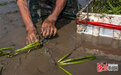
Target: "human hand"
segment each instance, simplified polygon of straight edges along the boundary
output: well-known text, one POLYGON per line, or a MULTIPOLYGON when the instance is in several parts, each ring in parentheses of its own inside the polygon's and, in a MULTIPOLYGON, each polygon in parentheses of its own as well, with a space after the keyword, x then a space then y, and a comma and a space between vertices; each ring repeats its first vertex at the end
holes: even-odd
POLYGON ((57 28, 55 26, 55 22, 57 22, 50 17, 49 17, 46 19, 45 20, 42 25, 41 28, 42 34, 45 38, 49 37, 49 39, 52 35, 55 36, 57 32, 57 28))
POLYGON ((32 28, 28 30, 28 34, 26 38, 27 40, 26 39, 26 44, 30 44, 30 43, 39 41, 39 34, 38 36, 37 31, 35 27, 32 27, 32 28))

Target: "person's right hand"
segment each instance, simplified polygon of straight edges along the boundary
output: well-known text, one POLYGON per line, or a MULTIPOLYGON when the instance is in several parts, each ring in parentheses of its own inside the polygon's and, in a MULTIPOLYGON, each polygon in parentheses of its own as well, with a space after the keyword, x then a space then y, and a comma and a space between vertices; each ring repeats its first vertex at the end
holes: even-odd
POLYGON ((26 38, 26 44, 30 44, 30 43, 39 41, 39 34, 38 36, 36 28, 30 28, 32 29, 28 30, 28 34, 26 38))

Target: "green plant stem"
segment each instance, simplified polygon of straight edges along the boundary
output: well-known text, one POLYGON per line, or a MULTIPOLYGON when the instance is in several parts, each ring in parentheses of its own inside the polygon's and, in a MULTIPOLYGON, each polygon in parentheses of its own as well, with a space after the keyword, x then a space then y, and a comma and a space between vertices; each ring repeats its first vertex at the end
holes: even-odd
POLYGON ((13 49, 15 47, 9 47, 5 48, 0 48, 0 51, 4 50, 13 49))
POLYGON ((36 46, 40 46, 42 44, 39 42, 36 42, 32 43, 28 45, 23 48, 12 51, 12 54, 13 52, 15 56, 16 55, 21 52, 27 51, 32 48, 36 46))
POLYGON ((121 14, 121 10, 120 12, 121 8, 121 0, 104 0, 106 1, 100 0, 95 0, 92 7, 94 9, 90 10, 94 13, 100 13, 113 14, 121 14))
POLYGON ((96 59, 97 58, 92 58, 84 60, 73 62, 67 62, 69 63, 60 62, 59 65, 68 65, 77 64, 89 61, 96 59))
POLYGON ((6 52, 3 50, 7 50, 15 48, 13 47, 8 47, 6 48, 0 48, 0 56, 4 56, 9 54, 10 51, 6 52))
POLYGON ((115 9, 110 2, 110 0, 107 0, 108 5, 112 8, 113 11, 115 9))
POLYGON ((73 75, 71 73, 62 67, 58 65, 58 67, 69 75, 73 75))
POLYGON ((72 59, 68 59, 60 62, 66 63, 64 62, 70 62, 77 61, 81 61, 92 58, 96 58, 96 56, 94 55, 90 55, 86 56, 78 58, 72 59))
POLYGON ((8 53, 4 51, 0 51, 0 56, 3 56, 8 54, 8 53))
POLYGON ((68 57, 72 54, 74 50, 73 50, 69 53, 68 53, 60 59, 57 61, 60 62, 68 57))
POLYGON ((28 45, 23 48, 12 51, 2 51, 5 50, 12 49, 14 47, 2 48, 0 50, 0 56, 4 56, 11 57, 16 55, 22 52, 27 51, 28 51, 34 47, 39 46, 41 46, 41 43, 39 42, 35 42, 33 43, 32 43, 28 45))

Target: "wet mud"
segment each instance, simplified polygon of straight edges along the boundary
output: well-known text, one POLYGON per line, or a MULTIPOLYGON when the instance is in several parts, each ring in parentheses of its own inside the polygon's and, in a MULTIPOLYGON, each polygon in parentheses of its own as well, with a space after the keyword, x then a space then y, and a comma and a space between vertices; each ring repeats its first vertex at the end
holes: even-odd
MULTIPOLYGON (((56 36, 48 40, 44 45, 42 49, 40 49, 34 50, 29 53, 26 52, 16 56, 12 58, 0 57, 0 75, 65 75, 67 74, 56 66, 56 61, 58 60, 67 53, 69 53, 71 50, 76 49, 72 55, 68 58, 74 58, 84 56, 91 54, 95 54, 97 55, 97 59, 95 60, 79 64, 72 65, 66 66, 62 66, 74 75, 108 75, 106 74, 115 75, 120 75, 121 73, 121 69, 120 71, 121 65, 121 48, 120 41, 113 40, 108 38, 94 37, 87 35, 80 35, 76 33, 76 24, 74 20, 73 21, 64 19, 59 19, 56 25, 57 29, 58 27, 58 32, 56 36), (99 62, 105 63, 118 64, 119 66, 119 71, 115 72, 100 72, 102 73, 97 72, 97 63, 101 63, 99 62), (48 51, 43 51, 43 50, 47 50, 48 51)), ((20 15, 16 4, 14 0, 1 0, 0 3, 7 3, 4 5, 0 6, 0 48, 12 46, 14 46, 16 49, 21 48, 25 46, 26 37, 27 33, 26 34, 25 26, 22 20, 20 15)))

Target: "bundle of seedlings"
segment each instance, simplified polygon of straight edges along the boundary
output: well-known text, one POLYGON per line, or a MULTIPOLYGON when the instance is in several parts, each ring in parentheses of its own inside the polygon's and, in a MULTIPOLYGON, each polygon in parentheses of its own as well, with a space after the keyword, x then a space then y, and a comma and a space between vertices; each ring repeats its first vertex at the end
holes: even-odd
POLYGON ((59 59, 57 63, 59 64, 57 66, 62 70, 69 75, 72 75, 72 73, 71 73, 62 67, 62 66, 66 65, 70 65, 77 64, 90 61, 96 59, 96 56, 94 55, 90 55, 82 57, 71 59, 72 58, 68 59, 67 58, 76 50, 73 50, 69 53, 68 53, 60 59, 59 59))
POLYGON ((94 13, 99 13, 112 14, 121 14, 121 0, 94 0, 92 3, 91 7, 90 5, 91 9, 90 11, 94 13))
POLYGON ((15 47, 2 48, 0 50, 0 56, 3 56, 12 57, 20 53, 27 51, 29 51, 34 48, 39 47, 39 48, 43 45, 39 42, 36 42, 32 43, 22 48, 15 50, 9 50, 14 48, 15 47), (6 52, 6 50, 7 50, 7 51, 6 52))

